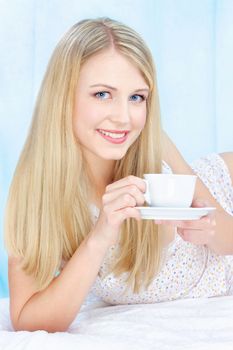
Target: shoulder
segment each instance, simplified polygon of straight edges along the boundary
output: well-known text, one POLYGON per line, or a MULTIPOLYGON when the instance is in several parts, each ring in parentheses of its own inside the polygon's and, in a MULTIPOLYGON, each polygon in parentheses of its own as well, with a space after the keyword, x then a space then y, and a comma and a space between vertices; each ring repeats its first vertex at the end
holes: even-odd
POLYGON ((232 181, 233 183, 233 152, 224 152, 219 154, 226 164, 229 170, 232 181))
POLYGON ((187 162, 185 160, 178 149, 175 144, 171 139, 166 133, 164 130, 162 133, 162 159, 169 165, 173 172, 173 173, 182 174, 193 174, 193 172, 191 168, 187 162))

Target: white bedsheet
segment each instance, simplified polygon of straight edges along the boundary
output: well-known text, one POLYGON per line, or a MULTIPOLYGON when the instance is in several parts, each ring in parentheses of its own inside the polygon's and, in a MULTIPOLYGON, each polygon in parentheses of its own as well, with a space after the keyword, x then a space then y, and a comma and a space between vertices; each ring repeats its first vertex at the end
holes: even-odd
POLYGON ((13 332, 9 318, 8 299, 0 299, 0 350, 58 350, 62 349, 67 350, 142 350, 169 350, 186 349, 204 350, 208 349, 213 350, 233 350, 233 296, 216 298, 202 299, 191 299, 153 304, 127 305, 111 306, 98 302, 83 306, 81 311, 70 327, 68 332, 50 334, 44 331, 28 332, 13 332))

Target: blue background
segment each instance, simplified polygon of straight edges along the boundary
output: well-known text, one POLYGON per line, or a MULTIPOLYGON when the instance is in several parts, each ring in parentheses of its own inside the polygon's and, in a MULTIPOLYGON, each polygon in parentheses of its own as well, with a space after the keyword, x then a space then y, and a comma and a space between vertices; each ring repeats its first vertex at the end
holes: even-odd
POLYGON ((233 0, 138 0, 107 1, 91 0, 83 1, 73 0, 0 0, 0 179, 0 297, 8 296, 7 277, 7 259, 3 244, 3 224, 4 208, 11 179, 28 130, 35 98, 49 58, 59 38, 73 24, 81 19, 89 17, 108 16, 130 25, 142 35, 152 50, 157 68, 159 90, 163 125, 188 162, 208 153, 233 150, 233 19, 233 0))

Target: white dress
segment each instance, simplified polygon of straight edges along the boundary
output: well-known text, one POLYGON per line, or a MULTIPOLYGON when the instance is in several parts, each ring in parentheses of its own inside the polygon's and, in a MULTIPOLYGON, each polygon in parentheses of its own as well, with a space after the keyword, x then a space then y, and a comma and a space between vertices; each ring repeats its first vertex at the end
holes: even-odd
MULTIPOLYGON (((183 298, 209 297, 233 294, 233 257, 218 255, 211 251, 205 246, 199 246, 184 241, 177 233, 174 240, 163 252, 163 266, 150 285, 147 290, 142 291, 138 294, 133 293, 132 289, 125 291, 126 287, 125 281, 128 273, 124 273, 117 278, 112 272, 106 276, 112 262, 119 249, 118 245, 111 246, 108 250, 91 291, 95 296, 108 303, 113 304, 150 303, 173 300, 183 298)), ((222 158, 216 154, 212 154, 208 156, 200 159, 191 165, 194 171, 202 180, 215 198, 220 204, 229 214, 233 215, 233 189, 228 169, 222 158)), ((90 210, 95 221, 98 216, 98 209, 92 205, 90 210)), ((163 171, 168 172, 167 167, 163 167, 163 171)))

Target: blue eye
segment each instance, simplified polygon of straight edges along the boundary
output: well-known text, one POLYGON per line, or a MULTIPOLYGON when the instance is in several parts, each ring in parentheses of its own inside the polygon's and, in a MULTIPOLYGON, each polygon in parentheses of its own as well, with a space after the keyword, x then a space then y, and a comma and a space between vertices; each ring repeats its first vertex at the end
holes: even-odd
POLYGON ((145 100, 145 96, 144 95, 140 95, 134 94, 136 95, 132 95, 130 98, 132 101, 137 102, 141 102, 145 100))
POLYGON ((100 91, 100 92, 95 93, 95 96, 100 99, 107 99, 109 96, 110 95, 109 92, 104 91, 100 91))

